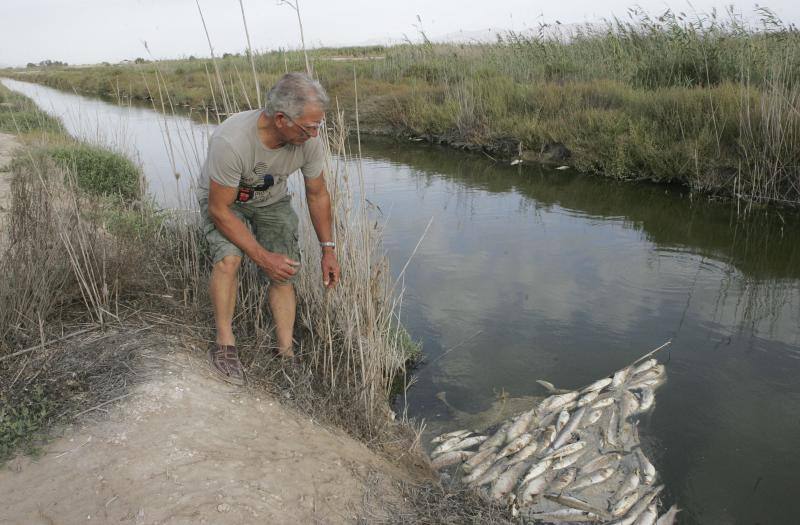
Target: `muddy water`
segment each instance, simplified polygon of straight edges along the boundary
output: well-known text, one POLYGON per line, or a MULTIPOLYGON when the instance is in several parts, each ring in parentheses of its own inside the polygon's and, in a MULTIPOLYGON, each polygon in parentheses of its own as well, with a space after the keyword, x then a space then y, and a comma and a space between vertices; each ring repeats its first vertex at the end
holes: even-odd
MULTIPOLYGON (((667 498, 684 508, 679 522, 702 524, 781 524, 798 522, 800 500, 795 496, 800 477, 800 367, 800 218, 790 213, 753 214, 743 221, 731 205, 692 198, 680 189, 644 184, 623 184, 535 166, 506 167, 483 157, 436 148, 368 141, 364 145, 364 166, 370 198, 388 218, 385 242, 395 272, 403 266, 432 217, 430 228, 406 273, 403 318, 413 337, 422 341, 426 358, 405 400, 410 415, 427 420, 431 431, 490 421, 498 414, 508 414, 546 392, 534 381, 542 377, 564 388, 580 386, 611 372, 669 339, 674 343, 660 358, 667 363, 669 382, 657 392, 656 410, 640 424, 640 433, 667 487, 667 498)), ((190 125, 184 137, 196 137, 201 145, 175 156, 186 160, 170 163, 162 135, 171 125, 188 126, 146 110, 133 110, 29 85, 7 82, 56 114, 117 115, 116 133, 124 127, 133 139, 133 155, 142 160, 154 194, 167 207, 188 191, 183 175, 176 180, 172 173, 191 172, 202 159, 203 126, 190 125), (126 120, 118 112, 134 112, 126 120)))

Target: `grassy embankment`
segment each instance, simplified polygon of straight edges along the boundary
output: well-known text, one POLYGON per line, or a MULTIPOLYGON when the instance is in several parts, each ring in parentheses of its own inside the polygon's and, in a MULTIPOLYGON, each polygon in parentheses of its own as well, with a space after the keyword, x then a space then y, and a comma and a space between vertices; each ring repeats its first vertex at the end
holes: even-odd
MULTIPOLYGON (((523 152, 524 159, 539 159, 551 144, 562 143, 573 153, 567 161, 580 171, 621 179, 678 182, 698 191, 736 197, 748 202, 800 204, 800 32, 782 24, 767 10, 760 10, 762 24, 754 28, 742 22, 738 14, 681 16, 669 12, 656 19, 637 12, 627 21, 615 21, 602 30, 585 30, 568 39, 512 32, 496 44, 453 45, 428 43, 377 48, 311 50, 310 57, 316 74, 352 118, 354 97, 353 74, 358 76, 359 112, 362 130, 422 138, 466 148, 478 148, 508 158, 523 152), (348 56, 364 60, 333 60, 337 56, 348 56)), ((248 56, 231 56, 218 61, 223 84, 207 72, 214 70, 207 60, 174 60, 155 63, 170 93, 171 104, 231 111, 256 106, 248 56)), ((146 85, 143 73, 153 71, 154 64, 16 72, 15 77, 88 94, 120 96, 148 100, 154 92, 153 81, 146 85)), ((301 52, 273 52, 255 56, 260 86, 268 86, 281 72, 305 68, 301 52)))
MULTIPOLYGON (((69 139, 60 123, 37 110, 33 102, 0 87, 0 131, 17 134, 25 144, 13 162, 12 206, 7 215, 7 247, 0 255, 0 305, 0 463, 20 450, 32 450, 56 423, 65 423, 89 409, 125 395, 133 374, 132 361, 143 362, 149 343, 125 335, 152 329, 159 356, 168 352, 177 335, 202 354, 214 333, 207 287, 211 267, 197 215, 156 211, 133 188, 139 177, 138 169, 119 155, 69 139)), ((252 262, 244 265, 235 326, 251 388, 273 392, 319 420, 338 425, 379 450, 407 454, 417 436, 408 425, 392 423, 389 403, 398 377, 404 377, 409 351, 419 351, 397 322, 400 297, 380 245, 381 231, 363 202, 354 201, 346 184, 358 184, 358 175, 341 165, 329 167, 327 180, 333 198, 335 233, 344 279, 335 292, 323 292, 314 230, 306 223, 300 243, 308 257, 298 284, 298 337, 303 357, 299 367, 286 367, 266 349, 273 345, 264 284, 252 262)), ((328 137, 336 154, 344 154, 344 133, 328 137)))

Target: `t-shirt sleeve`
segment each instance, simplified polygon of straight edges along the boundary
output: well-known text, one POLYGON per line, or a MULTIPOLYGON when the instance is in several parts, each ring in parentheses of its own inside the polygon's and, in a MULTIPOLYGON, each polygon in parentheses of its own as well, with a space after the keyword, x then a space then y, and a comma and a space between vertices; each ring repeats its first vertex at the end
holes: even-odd
POLYGON ((238 187, 242 176, 243 168, 243 164, 242 160, 228 141, 219 137, 210 140, 206 164, 206 168, 209 178, 214 181, 223 186, 230 187, 238 187))
POLYGON ((322 141, 318 136, 309 140, 303 145, 304 163, 301 170, 305 178, 313 179, 320 176, 324 167, 325 161, 325 156, 322 141))

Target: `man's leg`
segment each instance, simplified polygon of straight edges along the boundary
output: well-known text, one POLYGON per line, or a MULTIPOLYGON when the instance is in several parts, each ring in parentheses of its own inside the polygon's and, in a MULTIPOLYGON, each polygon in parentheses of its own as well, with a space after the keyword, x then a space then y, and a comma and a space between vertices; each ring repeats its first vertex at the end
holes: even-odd
POLYGON ((269 303, 271 311, 276 327, 276 334, 279 354, 284 357, 290 357, 294 356, 293 347, 293 330, 296 312, 296 300, 294 288, 293 284, 277 284, 273 283, 269 285, 268 294, 269 303))
POLYGON ((221 345, 235 345, 235 338, 232 328, 232 322, 235 309, 238 285, 238 271, 241 264, 241 256, 227 255, 214 265, 211 276, 209 289, 214 310, 216 330, 216 342, 221 345))

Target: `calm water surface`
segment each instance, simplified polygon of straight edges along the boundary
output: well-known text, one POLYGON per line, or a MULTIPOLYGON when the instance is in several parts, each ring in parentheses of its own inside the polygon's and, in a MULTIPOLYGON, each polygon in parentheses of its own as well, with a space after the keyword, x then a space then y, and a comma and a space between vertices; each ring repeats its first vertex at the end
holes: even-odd
MULTIPOLYGON (((426 419, 432 432, 483 421, 545 392, 534 380, 542 377, 564 388, 580 386, 605 375, 671 338, 673 345, 660 358, 667 363, 668 381, 658 392, 656 410, 640 424, 641 435, 667 487, 667 498, 684 508, 679 522, 695 524, 782 524, 799 522, 800 434, 800 220, 791 213, 758 214, 741 221, 729 204, 714 204, 662 186, 624 184, 531 166, 511 167, 446 149, 367 141, 364 146, 364 169, 369 197, 387 216, 385 243, 395 272, 404 265, 431 218, 433 223, 405 274, 404 322, 414 338, 422 341, 426 358, 405 401, 410 416, 426 419)), ((179 205, 204 154, 205 127, 142 109, 124 108, 28 84, 4 81, 8 86, 30 95, 45 109, 83 124, 69 125, 72 133, 105 138, 124 133, 120 148, 142 162, 154 196, 165 206, 179 205), (174 134, 172 162, 163 137, 174 134)))

